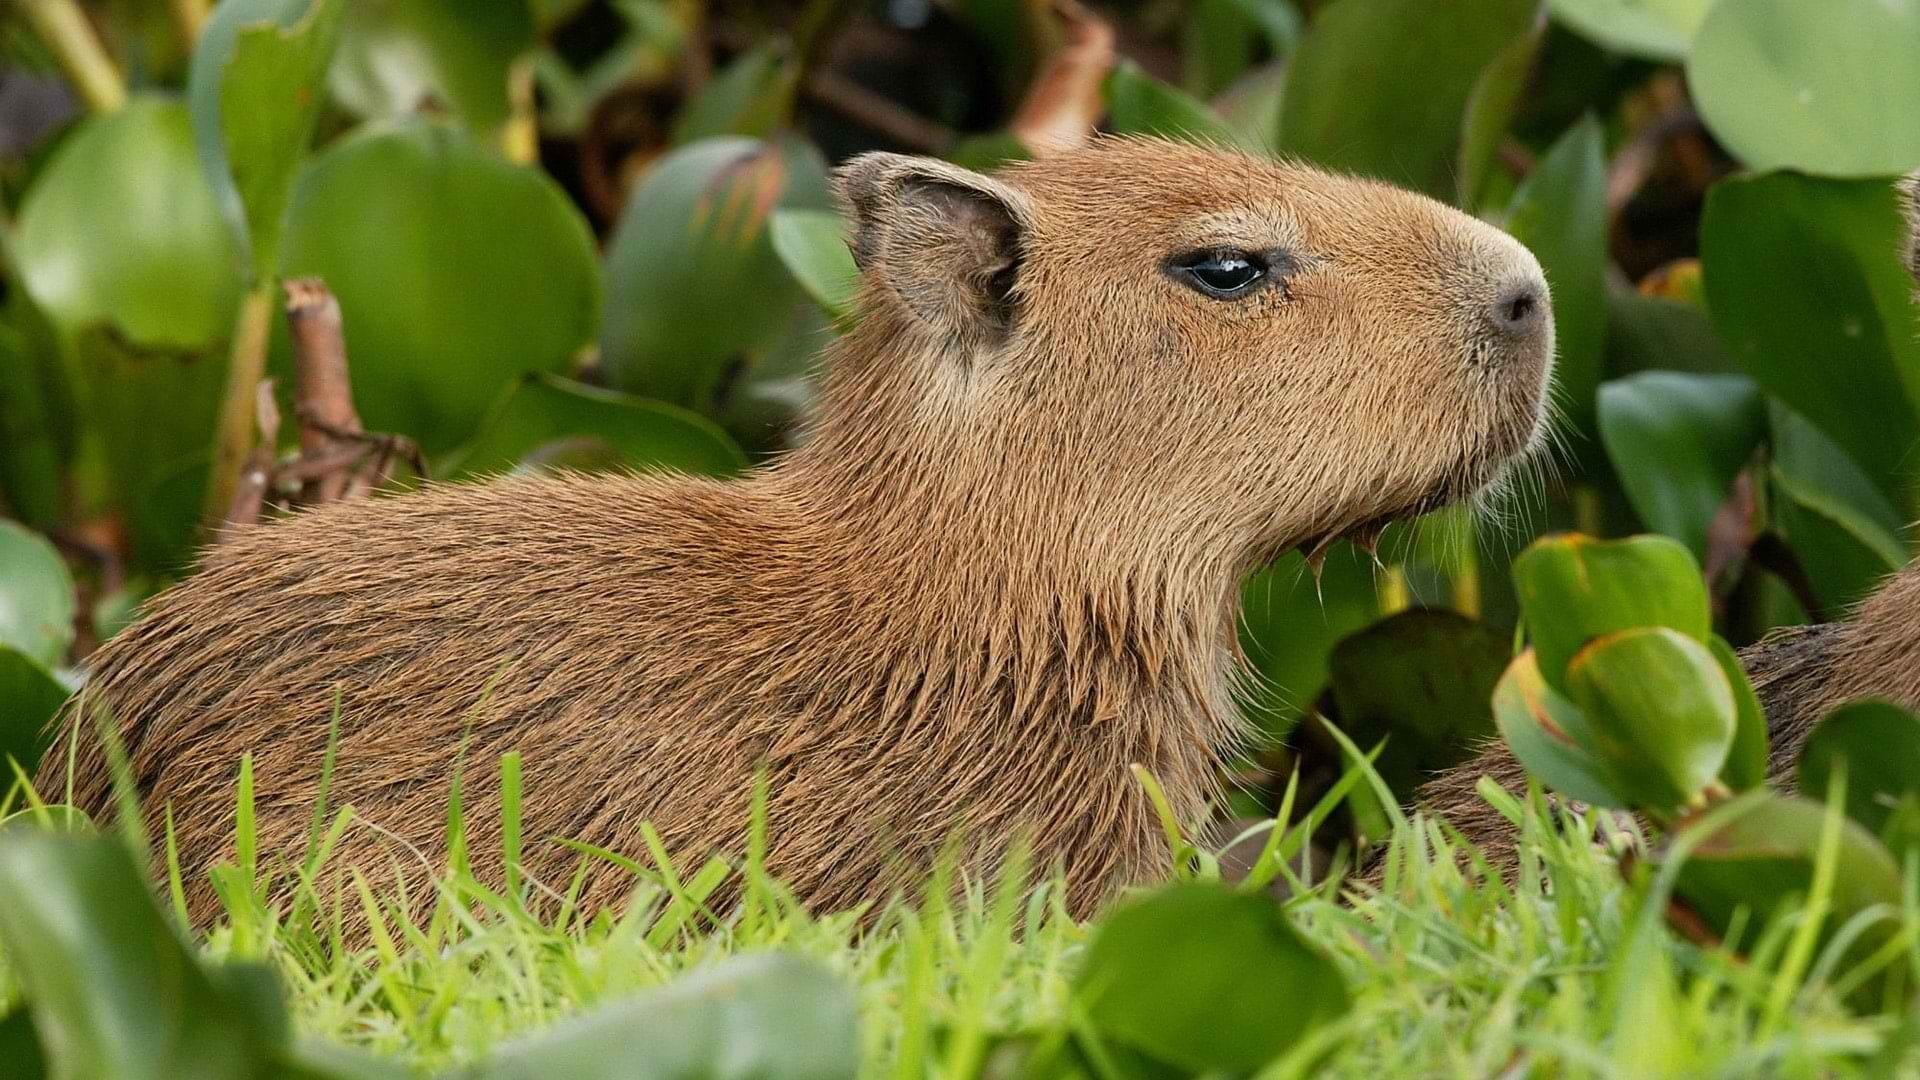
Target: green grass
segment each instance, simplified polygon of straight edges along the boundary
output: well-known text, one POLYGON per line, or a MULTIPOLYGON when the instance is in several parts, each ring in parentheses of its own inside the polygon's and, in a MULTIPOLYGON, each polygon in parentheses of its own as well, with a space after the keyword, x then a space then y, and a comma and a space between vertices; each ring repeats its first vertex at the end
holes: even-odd
MULTIPOLYGON (((1094 926, 1065 917, 1054 880, 1033 888, 931 881, 926 896, 893 902, 874 912, 810 916, 759 869, 759 840, 744 866, 671 867, 659 853, 640 853, 632 907, 587 918, 564 910, 540 919, 513 895, 486 889, 456 859, 429 918, 412 924, 364 878, 327 888, 316 869, 348 814, 316 815, 313 850, 291 899, 269 903, 240 800, 241 864, 221 876, 227 914, 205 942, 210 957, 264 959, 281 972, 301 1036, 372 1050, 424 1070, 476 1061, 498 1042, 734 954, 786 950, 819 960, 857 989, 866 1076, 974 1076, 1010 1061, 1008 1043, 1061 1037, 1072 1026, 1071 983, 1094 926), (705 910, 705 897, 738 872, 745 900, 724 917, 705 910), (340 948, 342 918, 377 912, 372 945, 340 948)), ((1866 965, 1841 960, 1846 941, 1817 948, 1802 919, 1786 917, 1746 935, 1747 957, 1684 941, 1661 918, 1662 883, 1645 867, 1624 874, 1615 855, 1627 837, 1594 833, 1611 819, 1570 814, 1490 792, 1498 806, 1521 821, 1523 865, 1511 885, 1472 869, 1477 856, 1435 820, 1397 821, 1384 882, 1377 892, 1336 881, 1302 881, 1270 861, 1293 890, 1287 909, 1304 934, 1334 958, 1350 984, 1354 1008, 1321 1036, 1331 1055, 1309 1070, 1310 1054, 1281 1062, 1268 1076, 1413 1077, 1896 1076, 1915 1029, 1895 1008, 1868 997, 1881 972, 1918 970, 1911 932, 1866 965)), ((1180 844, 1181 877, 1209 877, 1212 858, 1180 844)), ((1920 925, 1913 901, 1893 916, 1907 930, 1920 925)), ((0 963, 0 1001, 15 996, 0 963)), ((456 800, 449 827, 461 830, 456 800)))

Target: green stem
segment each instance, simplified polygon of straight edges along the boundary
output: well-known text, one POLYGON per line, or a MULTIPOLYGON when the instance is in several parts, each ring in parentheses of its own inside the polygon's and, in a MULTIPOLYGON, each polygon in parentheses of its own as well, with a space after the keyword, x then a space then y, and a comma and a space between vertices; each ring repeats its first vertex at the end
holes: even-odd
POLYGON ((213 453, 204 518, 215 525, 225 519, 242 466, 250 454, 255 436, 255 406, 257 385, 264 374, 276 285, 270 280, 249 290, 240 305, 232 337, 228 373, 213 453))
POLYGON ((124 79, 104 48, 77 0, 24 0, 22 10, 36 33, 54 55, 82 98, 94 112, 116 111, 125 103, 127 95, 124 79))

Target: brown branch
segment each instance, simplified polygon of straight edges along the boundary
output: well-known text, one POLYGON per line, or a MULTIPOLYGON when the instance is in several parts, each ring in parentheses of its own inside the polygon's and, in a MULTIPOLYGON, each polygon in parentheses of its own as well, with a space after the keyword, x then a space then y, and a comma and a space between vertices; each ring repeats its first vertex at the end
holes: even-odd
MULTIPOLYGON (((363 428, 352 401, 341 312, 338 301, 318 278, 286 281, 288 323, 293 343, 296 377, 295 415, 301 427, 300 439, 303 459, 318 459, 340 444, 358 445, 363 428)), ((302 501, 316 505, 340 500, 348 489, 349 471, 346 467, 315 476, 306 483, 302 501)))
POLYGON ((1690 105, 1682 103, 1669 107, 1639 129, 1615 157, 1607 175, 1606 202, 1609 221, 1616 219, 1649 178, 1663 151, 1672 140, 1701 127, 1700 118, 1690 105))
POLYGON ((1041 156, 1083 145, 1091 137, 1105 110, 1103 87, 1116 62, 1115 32, 1111 25, 1075 0, 1056 0, 1053 9, 1064 29, 1065 42, 1047 58, 1008 126, 1027 148, 1041 156))
POLYGON ((272 379, 262 379, 256 384, 254 396, 254 417, 258 440, 249 454, 236 482, 216 542, 225 542, 235 528, 257 523, 263 516, 269 492, 273 489, 275 477, 275 455, 281 418, 274 394, 274 385, 272 379))
POLYGON ((815 72, 807 79, 803 90, 809 99, 871 130, 900 145, 922 153, 943 154, 958 140, 953 130, 901 107, 884 97, 833 71, 823 69, 815 72))

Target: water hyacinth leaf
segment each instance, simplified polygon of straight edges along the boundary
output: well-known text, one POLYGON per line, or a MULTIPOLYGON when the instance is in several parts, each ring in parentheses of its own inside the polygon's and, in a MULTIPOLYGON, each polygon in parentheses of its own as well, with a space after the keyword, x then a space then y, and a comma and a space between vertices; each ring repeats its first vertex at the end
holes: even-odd
POLYGON ((1772 509, 1774 524, 1792 546, 1825 612, 1836 615, 1871 592, 1887 574, 1904 564, 1907 558, 1900 513, 1842 449, 1801 416, 1775 402, 1769 402, 1772 456, 1770 473, 1776 497, 1772 509))
POLYGON ((1616 793, 1604 768, 1578 741, 1586 734, 1585 721, 1575 706, 1552 689, 1541 676, 1535 652, 1529 648, 1512 661, 1497 687, 1492 701, 1494 717, 1502 737, 1518 761, 1546 787, 1562 795, 1595 806, 1622 808, 1630 805, 1624 795, 1616 793))
POLYGON ((687 410, 545 374, 525 376, 507 389, 481 426, 477 437, 435 470, 436 474, 455 478, 498 474, 520 468, 561 468, 584 471, 612 471, 664 469, 699 475, 727 476, 745 469, 746 457, 727 434, 710 421, 687 410))
POLYGON ((1888 702, 1868 700, 1844 704, 1824 717, 1809 735, 1797 771, 1798 792, 1811 799, 1825 801, 1837 770, 1844 769, 1847 815, 1874 833, 1883 833, 1903 800, 1920 792, 1920 719, 1908 710, 1888 702))
POLYGON ((1292 552, 1249 578, 1242 588, 1241 646, 1259 679, 1251 681, 1244 706, 1250 718, 1276 740, 1285 736, 1327 681, 1331 654, 1338 641, 1367 627, 1381 616, 1371 563, 1361 559, 1357 551, 1344 543, 1330 550, 1318 581, 1311 575, 1302 556, 1292 552))
POLYGON ((199 967, 155 905, 132 858, 116 837, 60 834, 22 826, 0 835, 0 943, 24 989, 54 1075, 163 1080, 174 1077, 247 1078, 265 1075, 289 1039, 277 996, 260 1003, 247 1000, 273 985, 271 978, 247 981, 253 993, 244 998, 227 991, 199 967))
POLYGON ((68 696, 68 690, 38 661, 14 648, 0 645, 0 778, 0 791, 12 784, 13 770, 7 763, 9 758, 30 776, 48 747, 50 737, 48 724, 68 696))
POLYGON ((1298 935, 1273 899, 1198 883, 1171 886, 1114 911, 1095 933, 1073 994, 1099 1036, 1134 1048, 1185 1073, 1251 1073, 1348 1009, 1349 995, 1339 969, 1298 935))
MULTIPOLYGON (((1183 39, 1185 91, 1197 97, 1208 100, 1231 85, 1244 74, 1258 56, 1262 42, 1273 58, 1284 58, 1294 49, 1304 29, 1301 16, 1290 0, 1199 0, 1187 22, 1183 39)), ((1265 129, 1263 137, 1270 138, 1272 129, 1265 129)))
POLYGON ((1480 205, 1501 143, 1514 122, 1547 29, 1544 19, 1537 19, 1532 28, 1513 40, 1482 70, 1467 100, 1458 155, 1455 204, 1471 213, 1480 205))
POLYGON ((1446 200, 1455 195, 1458 150, 1466 108, 1483 71, 1533 25, 1537 0, 1495 0, 1464 6, 1445 0, 1343 0, 1322 8, 1293 57, 1279 135, 1279 148, 1333 168, 1384 178, 1446 200))
POLYGON ((1516 192, 1507 216, 1506 229, 1533 251, 1543 269, 1551 291, 1557 358, 1554 377, 1560 399, 1566 403, 1568 422, 1578 431, 1592 433, 1606 330, 1606 278, 1608 233, 1604 136, 1598 121, 1589 114, 1558 139, 1516 192))
POLYGON ((703 139, 729 135, 767 137, 790 122, 800 67, 791 61, 786 44, 776 42, 757 47, 737 57, 711 79, 678 115, 672 133, 673 145, 682 145, 703 139))
POLYGON ((694 408, 708 408, 724 374, 740 355, 767 341, 784 326, 803 293, 772 248, 768 223, 777 208, 827 209, 825 163, 811 146, 790 138, 769 142, 740 138, 700 140, 657 161, 634 190, 606 252, 607 308, 601 339, 602 363, 614 387, 694 408))
POLYGON ((200 160, 240 248, 250 253, 251 272, 256 279, 270 279, 276 271, 284 213, 298 168, 305 158, 324 99, 323 84, 338 35, 345 0, 224 0, 203 27, 191 63, 188 97, 200 160))
POLYGON ((1567 696, 1586 720, 1585 747, 1608 774, 1610 789, 1625 797, 1632 806, 1662 811, 1688 804, 1722 772, 1736 728, 1739 712, 1727 678, 1711 651, 1702 642, 1665 627, 1641 627, 1617 631, 1594 640, 1573 657, 1566 671, 1567 696))
POLYGON ((0 458, 0 506, 17 519, 44 530, 56 527, 67 506, 66 469, 76 452, 79 440, 77 407, 55 330, 24 289, 11 289, 0 307, 0 445, 8 449, 0 458))
POLYGON ((1374 766, 1397 794, 1410 794, 1424 774, 1459 762, 1495 731, 1489 701, 1510 657, 1510 635, 1446 609, 1415 608, 1400 612, 1340 641, 1330 657, 1330 682, 1342 729, 1363 749, 1388 740, 1374 766))
POLYGON ((858 287, 858 271, 845 237, 845 228, 838 214, 820 210, 782 209, 773 213, 770 236, 772 246, 789 272, 824 310, 837 320, 851 315, 858 287))
POLYGON ((1699 374, 1736 374, 1741 370, 1717 336, 1705 308, 1669 298, 1647 296, 1626 288, 1611 288, 1608 295, 1605 370, 1609 377, 1623 377, 1644 371, 1676 370, 1699 374))
POLYGON ((1558 20, 1599 44, 1622 53, 1658 61, 1681 61, 1688 55, 1694 38, 1715 0, 1548 0, 1549 8, 1558 20))
POLYGON ((1636 515, 1650 528, 1685 543, 1697 560, 1706 561, 1709 524, 1764 435, 1766 414, 1759 391, 1750 379, 1734 375, 1693 375, 1675 372, 1646 372, 1602 385, 1598 400, 1598 425, 1603 444, 1636 515))
POLYGON ((577 209, 545 173, 503 162, 456 128, 424 122, 363 130, 318 154, 300 180, 290 214, 283 274, 324 279, 341 303, 357 407, 368 429, 409 435, 431 454, 449 450, 471 435, 503 386, 523 373, 567 371, 593 339, 601 293, 591 233, 577 209))
POLYGON ((1872 177, 1904 172, 1920 166, 1920 113, 1907 105, 1920 99, 1920 6, 1876 0, 1831 0, 1816 5, 1797 0, 1743 0, 1715 5, 1698 30, 1687 67, 1688 82, 1705 123, 1719 141, 1755 170, 1788 169, 1825 176, 1872 177))
POLYGON ((16 523, 0 519, 0 647, 10 647, 48 667, 64 663, 74 637, 76 607, 73 582, 65 562, 48 540, 16 523))
POLYGON ((1715 634, 1707 644, 1732 693, 1736 711, 1734 731, 1720 778, 1731 790, 1738 792, 1758 787, 1766 781, 1769 756, 1769 732, 1763 708, 1736 654, 1728 643, 1715 634))
POLYGON ((187 110, 178 103, 137 99, 118 111, 89 118, 62 142, 22 201, 14 253, 29 293, 64 335, 104 324, 134 344, 193 351, 223 341, 230 329, 241 286, 233 246, 214 197, 200 169, 187 110))
MULTIPOLYGON (((1827 807, 1805 799, 1770 793, 1754 793, 1737 816, 1698 845, 1677 874, 1675 893, 1718 932, 1724 933, 1742 908, 1761 920, 1769 918, 1787 902, 1808 896, 1827 823, 1827 807)), ((1884 904, 1898 910, 1902 894, 1902 874, 1894 857, 1865 827, 1843 818, 1837 833, 1839 873, 1835 874, 1827 927, 1837 927, 1868 907, 1884 904)))
POLYGON ((1131 61, 1123 61, 1115 66, 1106 83, 1109 125, 1115 133, 1156 136, 1208 145, 1231 146, 1238 141, 1237 135, 1220 116, 1204 103, 1181 90, 1156 79, 1131 61))
POLYGON ((838 1080, 855 1076, 860 1059, 855 999, 844 982, 811 961, 785 954, 739 956, 708 966, 668 985, 595 1010, 494 1050, 482 1064, 453 1072, 448 1080, 627 1080, 634 1077, 700 1077, 715 1080, 838 1080))
POLYGON ((434 106, 451 114, 478 136, 490 139, 510 116, 509 73, 513 63, 533 48, 536 40, 530 5, 512 0, 453 4, 438 0, 355 0, 349 3, 339 45, 340 58, 330 71, 329 88, 342 106, 364 118, 408 117, 434 106))
POLYGON ((1897 255, 1903 226, 1892 187, 1886 182, 1825 180, 1787 172, 1724 179, 1709 191, 1701 226, 1701 249, 1707 299, 1714 326, 1734 356, 1761 387, 1810 420, 1845 449, 1890 497, 1902 498, 1909 450, 1919 436, 1914 403, 1920 400, 1920 336, 1912 332, 1911 284, 1897 255))
POLYGON ((1641 627, 1667 627, 1704 644, 1711 630, 1707 589, 1696 563, 1685 547, 1670 538, 1648 535, 1607 542, 1570 534, 1542 538, 1513 560, 1512 573, 1528 631, 1544 679, 1564 694, 1568 688, 1563 676, 1573 656, 1594 639, 1611 632, 1641 627))
POLYGON ((15 1006, 14 1011, 0 1018, 0 1061, 8 1063, 12 1080, 45 1080, 47 1066, 40 1046, 39 1035, 32 1022, 31 1014, 22 1006, 15 1006))

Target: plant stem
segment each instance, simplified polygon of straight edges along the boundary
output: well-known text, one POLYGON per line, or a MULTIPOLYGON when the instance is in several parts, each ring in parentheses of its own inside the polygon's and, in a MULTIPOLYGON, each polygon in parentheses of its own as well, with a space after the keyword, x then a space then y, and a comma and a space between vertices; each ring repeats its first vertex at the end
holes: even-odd
POLYGON ((500 134, 503 155, 510 161, 524 165, 535 165, 539 159, 539 141, 534 60, 530 54, 516 60, 509 68, 508 77, 509 116, 500 134))
POLYGON ((210 12, 211 5, 210 0, 168 0, 184 54, 190 57, 198 40, 202 25, 210 12))
POLYGON ((54 55, 84 101, 94 112, 109 112, 120 108, 128 97, 124 79, 104 48, 77 0, 24 0, 22 10, 36 33, 54 55))
POLYGON ((254 440, 256 390, 264 371, 269 342, 276 284, 270 280, 255 285, 245 296, 238 311, 231 343, 229 367, 212 459, 205 510, 206 521, 217 524, 226 513, 243 463, 247 460, 254 440))

